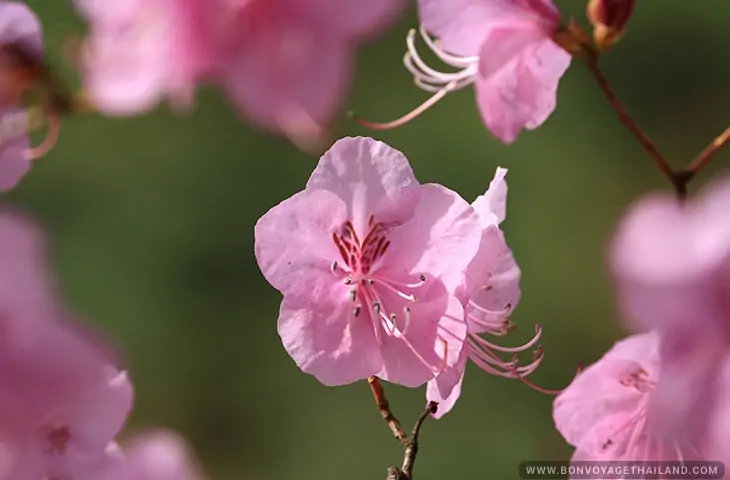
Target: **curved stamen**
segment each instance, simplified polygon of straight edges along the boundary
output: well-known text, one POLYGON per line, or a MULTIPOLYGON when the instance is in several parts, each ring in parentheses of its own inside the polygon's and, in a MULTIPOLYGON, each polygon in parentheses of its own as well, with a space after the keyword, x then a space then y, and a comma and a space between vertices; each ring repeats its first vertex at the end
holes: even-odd
POLYGON ((522 345, 514 347, 506 347, 495 344, 477 335, 472 336, 472 337, 476 343, 483 347, 505 353, 520 353, 535 346, 543 334, 541 326, 537 325, 535 327, 535 334, 530 340, 522 345))
POLYGON ((426 111, 441 100, 449 93, 455 90, 457 83, 454 82, 447 85, 433 95, 420 105, 411 111, 397 119, 389 122, 384 122, 380 123, 367 120, 359 116, 353 112, 349 112, 348 115, 361 126, 374 130, 387 130, 396 128, 401 126, 416 118, 426 111))
POLYGON ((512 304, 508 302, 502 310, 493 310, 483 307, 479 305, 473 301, 469 301, 469 307, 481 313, 488 315, 499 316, 503 316, 508 314, 512 309, 512 304))
POLYGON ((391 285, 391 282, 379 279, 378 277, 373 276, 367 280, 370 287, 376 283, 384 287, 389 291, 401 298, 408 301, 413 302, 417 302, 417 297, 413 294, 407 294, 399 290, 391 285))
POLYGON ((60 134, 60 119, 58 115, 54 113, 50 113, 48 116, 48 131, 47 135, 41 144, 36 147, 31 148, 26 151, 27 158, 30 160, 35 160, 47 154, 56 144, 60 134))

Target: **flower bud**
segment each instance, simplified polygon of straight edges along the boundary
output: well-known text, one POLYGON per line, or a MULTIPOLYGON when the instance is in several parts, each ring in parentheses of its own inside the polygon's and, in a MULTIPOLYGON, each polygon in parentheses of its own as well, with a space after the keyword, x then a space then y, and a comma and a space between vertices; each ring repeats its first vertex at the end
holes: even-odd
POLYGON ((587 7, 587 16, 594 28, 593 35, 595 43, 599 51, 607 50, 620 40, 625 31, 627 23, 631 16, 637 0, 589 0, 587 7))

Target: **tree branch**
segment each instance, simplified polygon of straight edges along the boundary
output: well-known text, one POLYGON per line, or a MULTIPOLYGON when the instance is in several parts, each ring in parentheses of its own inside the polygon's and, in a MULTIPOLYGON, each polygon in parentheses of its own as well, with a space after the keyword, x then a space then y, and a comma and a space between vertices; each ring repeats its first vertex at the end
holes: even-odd
POLYGON ((692 176, 698 174, 701 170, 707 166, 712 159, 720 150, 730 142, 730 128, 727 128, 723 133, 714 139, 712 143, 705 148, 690 164, 686 169, 687 171, 691 172, 692 176))
POLYGON ((407 440, 406 434, 397 418, 393 414, 390 409, 389 403, 385 395, 382 385, 378 377, 372 376, 367 379, 376 404, 381 416, 385 421, 396 439, 405 444, 407 440))

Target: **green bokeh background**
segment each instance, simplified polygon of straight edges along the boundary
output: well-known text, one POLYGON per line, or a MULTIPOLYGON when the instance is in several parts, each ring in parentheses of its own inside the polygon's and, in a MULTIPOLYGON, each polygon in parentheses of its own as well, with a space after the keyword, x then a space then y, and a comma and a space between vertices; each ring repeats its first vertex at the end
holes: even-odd
MULTIPOLYGON (((118 120, 87 116, 65 120, 59 145, 8 198, 26 207, 44 221, 52 240, 54 265, 67 300, 83 317, 113 334, 128 353, 138 396, 129 431, 148 424, 180 429, 189 439, 215 480, 298 480, 340 478, 369 480, 384 478, 386 466, 401 462, 401 449, 380 420, 365 382, 342 388, 327 388, 299 371, 283 349, 275 328, 280 295, 261 278, 253 254, 253 224, 268 208, 302 188, 316 161, 283 140, 267 136, 240 122, 216 92, 204 92, 193 116, 176 118, 166 106, 145 117, 118 120)), ((513 317, 519 326, 511 341, 527 339, 535 323, 544 325, 545 360, 533 380, 548 387, 561 387, 571 380, 577 365, 593 363, 624 332, 616 317, 604 256, 607 240, 626 205, 646 190, 667 187, 647 156, 619 123, 584 68, 576 62, 561 82, 558 108, 546 124, 508 147, 491 137, 479 120, 471 90, 458 92, 406 127, 374 136, 407 153, 421 182, 441 182, 471 199, 485 190, 497 165, 509 168, 509 214, 503 228, 523 271, 523 298, 513 317)), ((726 29, 730 6, 726 0, 642 0, 637 7, 627 38, 605 58, 605 72, 635 117, 676 166, 687 161, 730 123, 730 67, 726 29)), ((516 382, 492 377, 470 366, 462 398, 453 413, 426 425, 416 471, 419 480, 462 478, 514 479, 521 460, 568 459, 571 451, 552 427, 551 399, 516 382)), ((413 9, 386 37, 362 50, 357 81, 347 107, 375 119, 395 118, 424 99, 401 64, 406 31, 417 22, 413 9)), ((44 22, 51 59, 68 81, 77 81, 60 56, 64 40, 84 32, 68 1, 29 0, 44 22)), ((388 386, 387 391, 396 414, 409 425, 423 407, 423 392, 388 386)), ((583 21, 583 1, 559 1, 560 8, 583 21)), ((370 133, 343 119, 346 134, 370 133)), ((727 153, 713 167, 730 161, 727 153)), ((696 187, 712 176, 704 172, 696 187)))

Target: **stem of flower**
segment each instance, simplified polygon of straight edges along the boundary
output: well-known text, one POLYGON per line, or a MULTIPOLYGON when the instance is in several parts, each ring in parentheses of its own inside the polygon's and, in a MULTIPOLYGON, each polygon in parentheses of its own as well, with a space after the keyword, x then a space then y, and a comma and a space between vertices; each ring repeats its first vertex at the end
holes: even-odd
POLYGON ((399 421, 393 414, 390 409, 389 403, 385 395, 382 385, 378 377, 372 376, 368 378, 368 383, 381 416, 385 421, 396 439, 405 444, 407 441, 407 436, 399 421))
POLYGON ((613 90, 598 64, 598 53, 588 55, 583 55, 579 57, 587 67, 599 87, 606 97, 612 107, 616 112, 621 122, 653 159, 655 164, 662 174, 679 190, 675 177, 675 173, 654 144, 631 117, 613 90))
POLYGON ((730 128, 727 128, 724 132, 713 140, 711 144, 706 147, 690 164, 686 169, 693 176, 698 174, 702 169, 708 165, 712 158, 725 146, 730 142, 730 128))
POLYGON ((418 442, 421 426, 430 415, 436 413, 438 405, 436 402, 429 402, 414 426, 411 434, 405 442, 406 448, 402 467, 399 469, 396 467, 389 467, 386 480, 412 480, 416 457, 419 446, 418 442))

